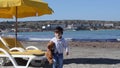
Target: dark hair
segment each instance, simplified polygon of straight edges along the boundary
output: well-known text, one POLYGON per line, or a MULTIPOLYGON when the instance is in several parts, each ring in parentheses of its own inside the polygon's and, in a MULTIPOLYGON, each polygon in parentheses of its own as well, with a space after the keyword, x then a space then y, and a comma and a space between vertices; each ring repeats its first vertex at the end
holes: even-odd
POLYGON ((63 34, 63 28, 59 26, 57 26, 54 31, 55 32, 57 33, 60 32, 63 34))

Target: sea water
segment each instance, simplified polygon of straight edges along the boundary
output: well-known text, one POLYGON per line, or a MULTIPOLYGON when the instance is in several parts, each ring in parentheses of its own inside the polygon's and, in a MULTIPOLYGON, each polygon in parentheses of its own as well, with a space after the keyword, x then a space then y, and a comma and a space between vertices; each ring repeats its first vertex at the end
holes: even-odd
MULTIPOLYGON (((85 40, 83 41, 87 40, 85 41, 90 40, 119 40, 120 38, 120 30, 92 30, 94 31, 86 30, 81 30, 77 31, 64 31, 63 37, 67 39, 74 40, 82 40, 80 41, 85 40)), ((53 36, 54 38, 54 32, 50 31, 45 31, 43 32, 18 32, 18 38, 22 39, 33 40, 48 40, 52 38, 53 36)), ((15 33, 13 32, 11 32, 6 35, 9 35, 14 36, 15 33)))

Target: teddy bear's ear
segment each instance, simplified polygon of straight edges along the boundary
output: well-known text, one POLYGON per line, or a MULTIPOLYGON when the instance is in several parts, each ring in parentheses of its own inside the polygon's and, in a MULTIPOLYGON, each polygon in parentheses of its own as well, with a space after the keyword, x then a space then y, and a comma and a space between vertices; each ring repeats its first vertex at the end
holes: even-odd
POLYGON ((48 49, 52 49, 54 47, 55 43, 51 41, 47 44, 48 49))

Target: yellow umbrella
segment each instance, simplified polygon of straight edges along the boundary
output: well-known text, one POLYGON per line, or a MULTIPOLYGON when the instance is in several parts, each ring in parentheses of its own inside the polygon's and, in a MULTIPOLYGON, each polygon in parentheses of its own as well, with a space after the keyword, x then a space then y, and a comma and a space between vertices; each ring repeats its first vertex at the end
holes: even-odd
MULTIPOLYGON (((15 17, 16 18, 16 22, 15 27, 16 25, 15 31, 16 29, 15 33, 16 39, 17 41, 17 23, 18 25, 17 19, 20 18, 28 17, 33 16, 39 16, 47 14, 52 14, 53 12, 51 8, 49 7, 47 3, 42 1, 43 0, 0 0, 0 18, 11 18, 15 17)), ((16 43, 15 44, 16 46, 16 43)))
POLYGON ((46 3, 41 0, 0 0, 0 18, 13 18, 13 16, 16 16, 16 11, 17 13, 17 17, 20 18, 31 16, 36 16, 36 12, 38 16, 40 16, 46 14, 51 14, 53 12, 51 8, 49 8, 47 3, 46 3))

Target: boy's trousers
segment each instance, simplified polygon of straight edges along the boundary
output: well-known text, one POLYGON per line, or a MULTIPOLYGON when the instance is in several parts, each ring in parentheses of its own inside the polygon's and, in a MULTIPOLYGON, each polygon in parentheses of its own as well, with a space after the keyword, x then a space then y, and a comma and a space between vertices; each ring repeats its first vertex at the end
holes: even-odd
POLYGON ((54 53, 53 56, 53 68, 63 68, 63 54, 54 53))

